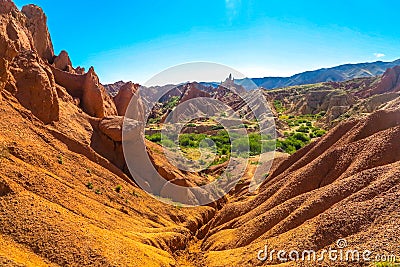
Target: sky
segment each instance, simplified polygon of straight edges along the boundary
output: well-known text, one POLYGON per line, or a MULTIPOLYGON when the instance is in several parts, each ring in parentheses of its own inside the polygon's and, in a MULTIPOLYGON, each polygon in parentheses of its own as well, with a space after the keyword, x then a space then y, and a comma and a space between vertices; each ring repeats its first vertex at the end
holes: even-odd
POLYGON ((42 7, 48 18, 48 25, 56 54, 65 49, 69 54, 74 66, 94 67, 102 83, 112 83, 120 80, 137 82, 143 84, 156 74, 170 67, 184 63, 195 62, 214 62, 228 66, 250 77, 289 76, 300 72, 349 63, 370 62, 379 60, 390 61, 400 58, 400 28, 397 24, 398 10, 400 10, 400 1, 341 0, 331 1, 309 0, 286 1, 278 0, 180 0, 171 1, 151 0, 90 1, 15 0, 16 5, 20 8, 24 5, 32 3, 42 7))

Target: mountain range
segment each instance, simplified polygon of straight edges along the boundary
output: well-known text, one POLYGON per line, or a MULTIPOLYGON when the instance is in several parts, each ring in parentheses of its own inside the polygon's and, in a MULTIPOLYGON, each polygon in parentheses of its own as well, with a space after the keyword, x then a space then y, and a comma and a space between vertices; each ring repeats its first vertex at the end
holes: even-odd
POLYGON ((297 74, 290 77, 275 77, 251 78, 251 80, 254 84, 250 83, 248 79, 243 79, 235 80, 235 82, 249 89, 255 85, 268 89, 280 88, 298 85, 321 83, 322 82, 336 82, 347 81, 356 78, 379 76, 383 74, 388 69, 400 64, 400 59, 390 62, 386 62, 380 61, 368 63, 346 64, 330 68, 324 68, 312 71, 308 71, 297 74))

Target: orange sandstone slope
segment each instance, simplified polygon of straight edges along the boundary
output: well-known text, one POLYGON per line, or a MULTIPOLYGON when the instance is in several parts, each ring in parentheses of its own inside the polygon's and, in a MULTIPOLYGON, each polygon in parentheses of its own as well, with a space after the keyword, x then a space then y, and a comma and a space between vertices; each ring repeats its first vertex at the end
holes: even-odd
MULTIPOLYGON (((123 105, 128 102, 121 96, 116 103, 106 94, 93 68, 86 73, 82 68, 73 68, 67 53, 63 51, 58 57, 54 54, 46 24, 46 18, 41 9, 33 5, 25 6, 21 13, 11 1, 0 0, 0 123, 0 266, 176 266, 176 261, 172 256, 174 251, 185 248, 188 240, 214 214, 214 209, 207 207, 188 209, 166 205, 155 200, 136 187, 124 173, 124 163, 120 141, 120 127, 117 112, 126 109, 123 105)), ((135 88, 127 88, 126 98, 132 96, 128 91, 135 88)), ((142 110, 138 101, 138 113, 142 110)))
MULTIPOLYGON (((356 248, 361 251, 368 249, 375 253, 392 253, 400 257, 400 141, 400 108, 388 110, 380 110, 366 118, 344 122, 329 132, 326 136, 302 149, 285 161, 273 171, 256 196, 242 202, 227 204, 204 228, 209 230, 202 244, 202 249, 206 251, 205 261, 208 266, 255 266, 281 263, 275 257, 275 261, 260 262, 257 258, 257 252, 266 245, 275 250, 312 250, 319 251, 335 246, 337 240, 345 237, 350 248, 356 248)), ((341 264, 329 262, 327 266, 336 266, 341 264)), ((287 266, 294 266, 293 262, 287 266)))

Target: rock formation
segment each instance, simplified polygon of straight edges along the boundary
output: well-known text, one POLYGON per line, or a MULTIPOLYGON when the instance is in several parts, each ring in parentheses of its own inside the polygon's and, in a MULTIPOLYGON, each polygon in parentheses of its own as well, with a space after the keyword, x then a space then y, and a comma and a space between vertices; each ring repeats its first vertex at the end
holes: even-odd
POLYGON ((20 52, 18 56, 14 58, 10 69, 15 81, 15 89, 17 90, 12 92, 23 106, 31 110, 33 114, 45 123, 50 123, 59 119, 59 105, 56 90, 56 85, 50 68, 41 62, 41 58, 38 58, 37 54, 30 51, 23 52, 20 52))
POLYGON ((2 12, 0 16, 1 23, 0 44, 1 47, 0 58, 1 71, 0 76, 0 90, 4 88, 14 95, 25 108, 29 109, 32 113, 46 124, 58 120, 59 116, 59 110, 54 78, 52 73, 43 60, 50 60, 53 56, 52 47, 46 25, 46 18, 41 9, 33 6, 26 6, 24 14, 20 13, 12 2, 6 1, 0 2, 2 12))
POLYGON ((49 62, 53 62, 54 53, 53 46, 51 41, 49 32, 47 26, 47 18, 42 9, 39 7, 31 4, 23 7, 22 12, 26 17, 26 24, 25 24, 27 28, 30 32, 32 37, 33 42, 33 46, 34 46, 39 56, 49 62))
POLYGON ((140 110, 141 115, 137 114, 134 116, 138 118, 138 117, 143 115, 143 107, 141 102, 139 99, 139 95, 134 95, 137 93, 140 86, 139 84, 135 84, 131 82, 128 82, 121 86, 118 92, 113 99, 119 116, 125 116, 128 106, 134 96, 135 101, 134 105, 137 106, 138 110, 140 110))
POLYGON ((207 92, 200 90, 196 87, 196 83, 190 83, 186 85, 185 84, 183 94, 180 100, 180 103, 182 103, 188 100, 201 97, 210 97, 210 93, 209 95, 207 92))
POLYGON ((111 115, 117 115, 117 111, 113 102, 109 95, 105 91, 104 87, 100 84, 99 79, 92 66, 87 73, 83 74, 70 73, 51 66, 55 79, 56 83, 67 89, 68 92, 74 97, 79 99, 83 110, 91 116, 101 118, 111 115))
POLYGON ((400 66, 396 66, 392 68, 390 68, 384 73, 380 82, 371 88, 368 88, 365 90, 358 91, 356 95, 364 98, 372 96, 377 94, 381 94, 393 92, 399 92, 400 90, 400 66))
POLYGON ((67 52, 63 50, 64 51, 61 51, 59 55, 54 58, 54 66, 60 70, 70 72, 72 72, 72 63, 67 52))

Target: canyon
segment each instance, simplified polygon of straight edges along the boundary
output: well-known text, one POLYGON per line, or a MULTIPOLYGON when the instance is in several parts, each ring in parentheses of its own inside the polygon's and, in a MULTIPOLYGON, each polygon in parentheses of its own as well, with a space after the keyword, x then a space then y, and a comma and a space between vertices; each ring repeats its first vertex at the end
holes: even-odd
MULTIPOLYGON (((302 262, 259 261, 256 254, 267 245, 274 249, 322 251, 335 246, 338 239, 346 239, 349 249, 370 250, 377 254, 389 253, 400 256, 400 142, 400 67, 392 66, 376 75, 340 81, 330 81, 263 91, 274 115, 277 127, 277 136, 284 138, 286 132, 295 131, 290 121, 301 116, 316 116, 313 125, 327 131, 291 153, 278 152, 264 181, 256 192, 249 192, 250 182, 257 166, 250 164, 246 171, 246 177, 225 197, 206 206, 185 207, 177 203, 168 204, 153 197, 137 186, 125 162, 122 141, 122 130, 129 103, 135 109, 129 125, 138 132, 135 138, 143 141, 153 165, 166 181, 159 189, 168 196, 170 183, 186 186, 194 204, 204 194, 192 188, 207 181, 207 175, 218 176, 225 164, 212 165, 206 174, 181 170, 169 162, 161 152, 163 148, 140 134, 141 120, 145 111, 146 100, 135 96, 141 85, 131 82, 104 86, 93 68, 73 67, 71 57, 65 50, 55 55, 44 12, 38 6, 28 5, 19 10, 11 0, 0 0, 0 170, 0 266, 304 266, 302 262)), ((198 97, 213 97, 241 111, 249 122, 241 101, 233 94, 228 94, 223 85, 216 89, 199 83, 189 83, 176 87, 160 104, 153 117, 159 124, 170 110, 162 107, 174 96, 179 104, 198 97)), ((247 94, 252 94, 228 78, 228 85, 247 94)), ((368 266, 358 262, 347 263, 337 262, 334 266, 368 266)), ((330 261, 318 265, 333 267, 330 261)))

